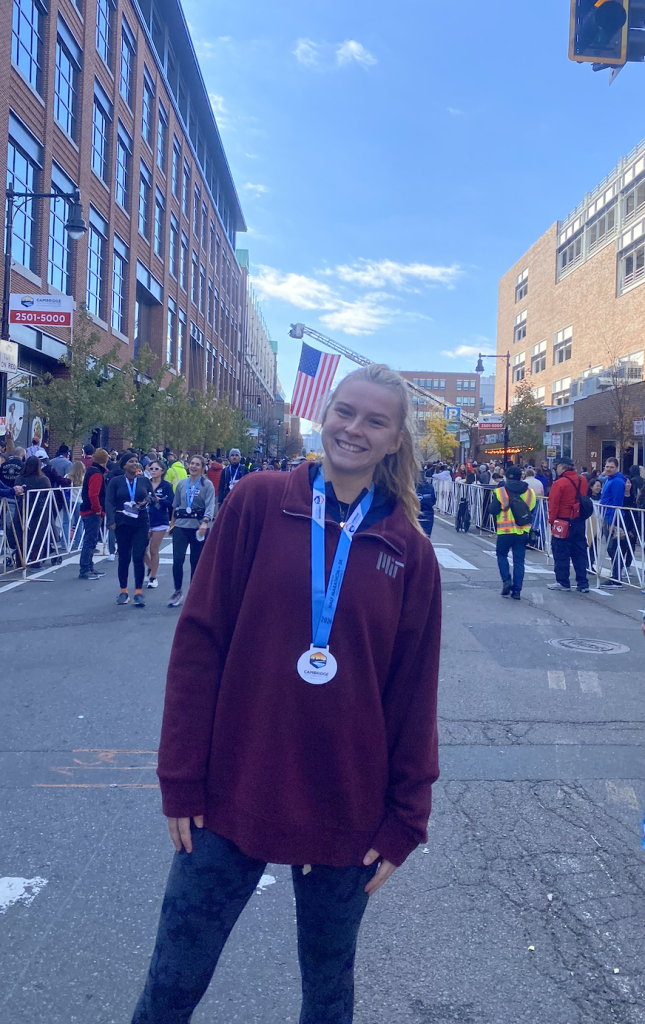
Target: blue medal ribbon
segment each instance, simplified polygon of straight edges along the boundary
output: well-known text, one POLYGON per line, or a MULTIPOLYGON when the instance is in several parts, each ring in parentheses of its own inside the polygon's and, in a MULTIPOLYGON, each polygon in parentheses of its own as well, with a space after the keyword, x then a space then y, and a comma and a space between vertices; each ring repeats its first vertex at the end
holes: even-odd
POLYGON ((127 486, 131 501, 135 502, 136 487, 137 483, 137 478, 135 477, 131 483, 126 475, 125 480, 127 486))
POLYGON ((186 494, 187 500, 186 504, 187 504, 186 510, 189 514, 192 510, 192 503, 200 482, 199 478, 191 490, 190 481, 190 477, 187 480, 186 494))
POLYGON ((327 590, 325 592, 325 519, 326 497, 323 471, 321 467, 313 482, 311 542, 312 614, 312 633, 314 646, 327 649, 353 537, 371 506, 374 496, 374 484, 346 522, 341 532, 333 562, 327 590))

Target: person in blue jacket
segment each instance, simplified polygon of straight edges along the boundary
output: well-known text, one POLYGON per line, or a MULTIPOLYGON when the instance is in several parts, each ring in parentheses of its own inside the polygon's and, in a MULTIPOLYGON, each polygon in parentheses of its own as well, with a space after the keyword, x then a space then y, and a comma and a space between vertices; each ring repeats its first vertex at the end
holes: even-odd
POLYGON ((608 457, 605 463, 604 471, 606 477, 600 497, 600 504, 603 506, 612 506, 621 507, 624 505, 626 478, 619 470, 618 460, 614 457, 608 457))
POLYGON ((174 493, 172 484, 164 479, 166 469, 162 462, 153 458, 148 464, 147 469, 150 479, 155 501, 149 506, 149 544, 144 559, 148 572, 147 589, 153 589, 158 586, 157 573, 159 564, 160 550, 161 545, 168 531, 172 512, 174 493))

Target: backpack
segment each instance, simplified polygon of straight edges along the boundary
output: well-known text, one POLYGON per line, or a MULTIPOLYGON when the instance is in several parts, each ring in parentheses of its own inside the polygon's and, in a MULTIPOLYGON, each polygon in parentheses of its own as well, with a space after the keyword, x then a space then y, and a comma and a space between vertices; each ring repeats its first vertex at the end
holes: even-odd
POLYGON ((512 496, 506 487, 502 489, 506 492, 508 503, 504 511, 510 510, 516 525, 520 527, 530 526, 533 514, 524 500, 520 497, 516 495, 512 496))
MULTIPOLYGON (((594 508, 592 500, 588 495, 582 496, 580 494, 580 478, 579 476, 576 494, 580 511, 579 518, 583 521, 589 520, 594 513, 594 508)), ((573 487, 573 481, 569 480, 573 487)))

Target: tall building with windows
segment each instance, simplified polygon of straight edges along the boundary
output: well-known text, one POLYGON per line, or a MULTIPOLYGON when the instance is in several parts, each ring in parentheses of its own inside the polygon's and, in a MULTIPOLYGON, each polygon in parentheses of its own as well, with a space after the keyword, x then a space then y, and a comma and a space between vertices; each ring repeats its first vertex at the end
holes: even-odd
POLYGON ((276 410, 276 401, 278 388, 277 375, 277 343, 272 339, 250 280, 249 250, 238 250, 236 254, 242 273, 242 284, 244 299, 243 324, 242 389, 241 405, 245 416, 251 423, 251 429, 258 438, 258 446, 265 452, 270 449, 275 455, 279 444, 278 416, 276 410))
MULTIPOLYGON (((100 333, 104 352, 118 345, 121 364, 149 345, 158 363, 168 362, 171 374, 184 374, 190 388, 205 389, 208 384, 236 405, 242 404, 242 327, 246 297, 235 252, 237 233, 247 228, 181 6, 176 0, 81 0, 11 0, 12 24, 1 45, 0 131, 7 145, 6 183, 17 191, 68 192, 79 186, 88 230, 85 238, 71 244, 64 229, 68 207, 64 199, 27 203, 15 213, 11 291, 62 292, 87 305, 100 333)), ((11 336, 19 345, 19 365, 24 374, 51 369, 64 350, 70 331, 53 328, 47 332, 12 326, 11 336)))
MULTIPOLYGON (((412 383, 429 391, 449 405, 462 407, 469 414, 476 418, 480 408, 480 381, 479 376, 475 371, 474 359, 472 372, 457 373, 453 372, 411 371, 400 371, 401 376, 412 383)), ((414 396, 413 400, 414 408, 418 418, 423 418, 432 411, 429 404, 420 397, 414 396)))
MULTIPOLYGON (((499 281, 497 354, 511 353, 512 384, 529 376, 537 399, 552 410, 548 417, 549 425, 567 435, 566 446, 570 447, 573 415, 571 404, 582 392, 583 380, 616 363, 627 380, 639 380, 643 377, 645 304, 645 226, 645 139, 628 154, 578 205, 566 218, 553 224, 499 281)), ((497 373, 495 407, 498 411, 504 408, 505 373, 497 373)))

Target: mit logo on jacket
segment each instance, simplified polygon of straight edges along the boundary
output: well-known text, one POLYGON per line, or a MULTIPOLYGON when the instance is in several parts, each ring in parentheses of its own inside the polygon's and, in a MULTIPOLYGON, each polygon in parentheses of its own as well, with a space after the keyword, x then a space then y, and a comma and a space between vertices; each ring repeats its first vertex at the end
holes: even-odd
POLYGON ((404 568, 404 563, 397 561, 390 555, 380 551, 376 566, 377 570, 383 569, 383 571, 394 579, 396 578, 399 568, 404 568))

